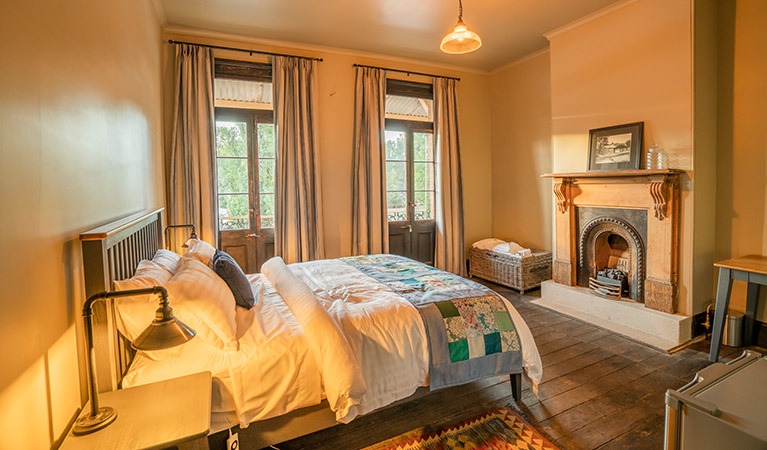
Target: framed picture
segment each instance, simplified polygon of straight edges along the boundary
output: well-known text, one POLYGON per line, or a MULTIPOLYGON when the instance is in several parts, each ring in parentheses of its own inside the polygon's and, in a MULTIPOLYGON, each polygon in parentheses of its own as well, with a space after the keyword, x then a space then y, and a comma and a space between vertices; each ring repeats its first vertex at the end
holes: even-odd
POLYGON ((633 123, 589 130, 589 156, 588 171, 625 170, 640 170, 641 155, 643 146, 643 122, 633 123))

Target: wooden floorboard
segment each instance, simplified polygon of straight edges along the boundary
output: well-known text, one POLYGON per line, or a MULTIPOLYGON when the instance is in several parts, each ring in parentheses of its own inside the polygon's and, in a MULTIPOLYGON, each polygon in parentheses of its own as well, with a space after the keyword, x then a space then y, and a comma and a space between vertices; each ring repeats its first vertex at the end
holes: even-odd
MULTIPOLYGON (((540 295, 536 290, 523 297, 510 289, 487 283, 491 287, 511 301, 530 327, 542 358, 544 375, 538 394, 534 395, 527 380, 523 384, 522 400, 515 403, 511 395, 508 377, 498 377, 436 392, 415 401, 385 409, 357 418, 351 423, 320 431, 276 446, 280 450, 305 449, 357 449, 385 441, 412 430, 428 432, 471 418, 501 406, 510 406, 518 411, 539 431, 563 450, 597 449, 604 450, 633 449, 656 449, 662 447, 665 409, 664 394, 667 389, 680 387, 692 379, 695 373, 708 365, 708 340, 701 341, 672 354, 663 352, 601 328, 535 305, 529 302, 540 295)), ((739 355, 744 350, 722 347, 721 358, 726 361, 739 355)))

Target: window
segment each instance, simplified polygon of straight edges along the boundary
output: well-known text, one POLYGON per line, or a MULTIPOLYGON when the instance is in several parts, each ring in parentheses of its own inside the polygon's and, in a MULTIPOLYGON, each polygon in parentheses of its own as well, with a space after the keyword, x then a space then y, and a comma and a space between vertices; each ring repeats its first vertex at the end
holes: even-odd
POLYGON ((276 150, 272 110, 271 65, 234 60, 216 59, 215 65, 216 75, 214 82, 215 107, 217 112, 216 127, 216 144, 219 214, 219 230, 249 229, 251 220, 257 220, 256 229, 274 227, 275 163, 276 150), (249 214, 256 206, 258 214, 249 214))
POLYGON ((434 216, 435 186, 435 164, 432 137, 433 94, 431 85, 400 80, 388 79, 387 83, 386 102, 386 126, 385 135, 386 157, 387 214, 389 222, 395 222, 433 220, 434 216))
POLYGON ((240 114, 236 111, 218 110, 216 122, 216 159, 219 224, 219 230, 235 230, 251 228, 250 220, 255 220, 256 228, 274 228, 275 159, 276 153, 274 126, 269 119, 271 114, 240 114), (252 208, 257 206, 256 214, 250 214, 252 208))
POLYGON ((419 221, 434 219, 435 193, 435 164, 432 137, 432 133, 421 124, 417 125, 399 122, 388 121, 385 133, 386 162, 387 214, 389 222, 414 220, 419 221))

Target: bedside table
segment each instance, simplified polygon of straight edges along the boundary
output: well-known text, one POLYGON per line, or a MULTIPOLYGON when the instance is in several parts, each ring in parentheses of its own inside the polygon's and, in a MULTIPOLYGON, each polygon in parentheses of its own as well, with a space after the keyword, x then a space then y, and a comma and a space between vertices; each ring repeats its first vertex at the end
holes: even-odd
MULTIPOLYGON (((135 387, 108 392, 99 395, 100 405, 114 407, 118 416, 113 423, 105 428, 87 435, 76 436, 70 431, 59 450, 96 449, 161 449, 176 445, 181 450, 208 450, 207 436, 210 430, 211 402, 211 375, 209 371, 135 387)), ((88 414, 90 408, 89 403, 83 407, 81 415, 88 414)))

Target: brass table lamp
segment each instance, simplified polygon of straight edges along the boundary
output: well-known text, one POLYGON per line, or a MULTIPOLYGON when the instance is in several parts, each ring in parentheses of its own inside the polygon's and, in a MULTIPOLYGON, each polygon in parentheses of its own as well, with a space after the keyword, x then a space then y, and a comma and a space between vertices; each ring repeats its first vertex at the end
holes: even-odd
POLYGON ((73 431, 74 435, 81 435, 88 434, 103 428, 114 422, 117 416, 116 409, 107 406, 99 408, 97 383, 95 369, 95 352, 93 344, 92 305, 97 301, 112 298, 151 294, 161 294, 160 305, 156 312, 155 318, 147 328, 132 342, 132 347, 137 350, 149 351, 166 349, 183 344, 193 338, 196 332, 176 318, 169 304, 167 290, 160 285, 149 288, 120 291, 102 292, 93 295, 86 300, 83 307, 83 316, 88 349, 88 358, 86 358, 89 380, 91 406, 89 414, 79 417, 74 424, 73 431))

